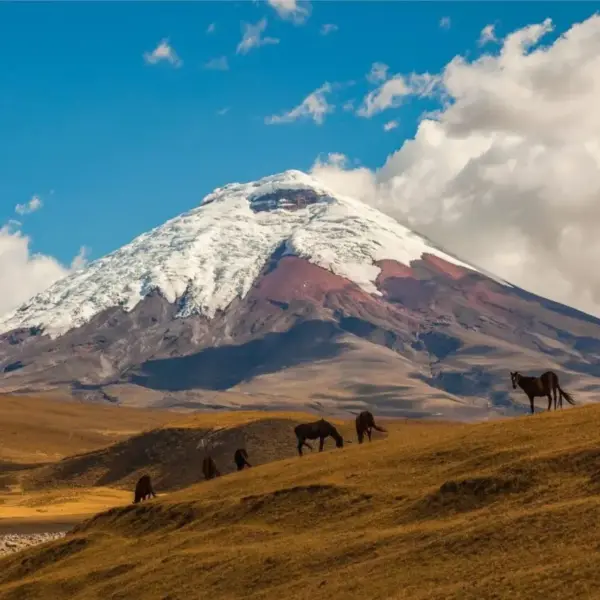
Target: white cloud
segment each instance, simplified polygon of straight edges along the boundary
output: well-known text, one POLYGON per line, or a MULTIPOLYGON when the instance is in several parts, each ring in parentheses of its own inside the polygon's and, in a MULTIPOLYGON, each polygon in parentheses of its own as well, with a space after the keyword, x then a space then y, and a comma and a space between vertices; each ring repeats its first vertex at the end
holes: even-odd
POLYGON ((173 48, 169 43, 168 39, 164 38, 151 53, 145 52, 143 56, 146 63, 154 65, 162 61, 168 62, 175 67, 179 67, 183 64, 173 48))
POLYGON ((495 24, 487 24, 482 30, 478 41, 478 45, 481 46, 491 42, 496 42, 498 41, 495 34, 495 24))
POLYGON ((212 59, 206 63, 205 62, 204 68, 212 70, 219 70, 224 71, 229 70, 229 66, 228 61, 226 55, 221 57, 212 59))
POLYGON ((73 259, 71 263, 71 270, 78 270, 84 268, 88 263, 87 257, 89 253, 89 248, 85 246, 81 246, 77 255, 73 259))
POLYGON ((375 84, 380 83, 386 80, 388 75, 388 65, 379 62, 375 62, 372 64, 371 71, 366 75, 366 79, 371 83, 375 84))
POLYGON ((59 279, 69 274, 72 269, 79 268, 84 264, 87 249, 82 248, 79 253, 74 259, 70 268, 63 265, 53 257, 41 254, 32 254, 29 247, 31 239, 15 228, 17 222, 12 221, 0 228, 0 316, 13 310, 33 296, 47 288, 59 279))
POLYGON ((262 37, 262 35, 267 26, 267 19, 263 18, 258 23, 254 24, 244 23, 242 27, 243 34, 242 39, 238 45, 236 51, 239 54, 247 54, 252 49, 267 45, 278 44, 280 40, 278 38, 266 37, 262 37))
POLYGON ((207 28, 206 33, 209 34, 214 33, 216 29, 216 23, 212 22, 214 23, 209 24, 209 25, 207 28))
POLYGON ((27 203, 23 204, 17 204, 15 207, 15 213, 22 215, 33 213, 42 208, 43 204, 42 200, 38 196, 34 195, 27 203))
POLYGON ((320 30, 321 35, 327 35, 334 32, 338 30, 340 28, 335 24, 323 24, 320 30))
POLYGON ((311 13, 311 4, 308 2, 300 2, 297 0, 267 0, 268 4, 275 10, 282 19, 290 20, 296 24, 302 24, 307 20, 311 13))
MULTIPOLYGON (((422 96, 430 96, 436 91, 441 79, 428 73, 418 74, 413 73, 407 78, 400 74, 395 75, 388 79, 380 86, 366 95, 361 106, 357 111, 358 116, 369 118, 385 110, 398 107, 406 97, 413 95, 422 96)), ((372 80, 377 76, 381 77, 385 75, 382 69, 374 70, 375 63, 368 77, 372 80)))
POLYGON ((445 16, 440 19, 439 23, 439 27, 443 29, 450 29, 451 25, 451 21, 450 17, 446 16, 445 16))
POLYGON ((218 116, 223 116, 226 114, 230 111, 230 107, 225 107, 223 108, 218 110, 217 113, 218 116))
POLYGON ((325 115, 334 111, 334 106, 327 101, 326 94, 330 93, 333 88, 331 84, 327 82, 307 96, 299 105, 282 115, 275 115, 265 118, 265 124, 276 124, 289 123, 297 120, 301 118, 309 118, 319 125, 323 123, 325 115))
POLYGON ((518 30, 504 38, 499 55, 485 54, 471 61, 456 56, 444 69, 440 83, 445 101, 436 117, 421 120, 414 139, 408 140, 376 171, 317 161, 312 171, 338 191, 359 197, 387 212, 469 261, 535 293, 569 304, 600 316, 600 276, 593 267, 600 262, 600 104, 600 16, 595 15, 582 23, 576 24, 550 45, 538 45, 541 38, 553 29, 550 20, 518 30))
POLYGON ((383 128, 385 132, 391 131, 399 126, 399 122, 396 120, 390 120, 384 124, 383 128))
POLYGON ((365 98, 362 106, 358 109, 357 114, 368 118, 386 109, 398 107, 404 97, 412 93, 404 77, 400 75, 396 75, 384 83, 378 88, 370 92, 365 98))

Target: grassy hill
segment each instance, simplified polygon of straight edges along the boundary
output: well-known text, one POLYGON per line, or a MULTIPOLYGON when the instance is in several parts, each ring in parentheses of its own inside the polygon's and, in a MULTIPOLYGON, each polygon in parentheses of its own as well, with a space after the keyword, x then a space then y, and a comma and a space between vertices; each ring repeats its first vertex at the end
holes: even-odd
MULTIPOLYGON (((204 480, 201 468, 204 451, 200 445, 203 440, 209 440, 211 453, 222 475, 236 470, 232 455, 239 448, 247 448, 250 463, 255 466, 297 455, 294 428, 298 423, 311 421, 319 418, 314 415, 299 413, 275 413, 274 417, 259 411, 196 415, 181 418, 173 425, 167 425, 139 434, 108 447, 66 458, 60 461, 30 471, 22 477, 22 485, 25 490, 46 490, 53 487, 75 486, 80 487, 104 486, 132 490, 138 478, 144 473, 150 474, 157 492, 168 491, 189 486, 204 480)), ((355 437, 348 424, 338 422, 343 432, 355 437)))
POLYGON ((127 438, 142 431, 171 422, 178 418, 176 414, 152 410, 144 410, 122 407, 90 404, 31 396, 23 396, 0 395, 0 463, 38 464, 57 460, 76 453, 94 450, 127 438))
POLYGON ((474 425, 413 422, 389 423, 390 436, 377 442, 284 459, 174 492, 146 503, 113 508, 81 524, 66 538, 0 560, 0 599, 92 599, 101 598, 173 600, 187 598, 331 598, 490 599, 494 598, 551 599, 600 598, 600 500, 600 405, 474 425))

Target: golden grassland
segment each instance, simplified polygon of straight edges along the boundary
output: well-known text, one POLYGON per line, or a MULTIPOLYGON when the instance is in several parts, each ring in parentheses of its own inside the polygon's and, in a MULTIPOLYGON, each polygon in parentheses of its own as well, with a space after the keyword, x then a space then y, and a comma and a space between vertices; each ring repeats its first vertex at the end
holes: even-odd
POLYGON ((27 463, 40 463, 57 460, 66 456, 103 447, 145 430, 175 421, 178 415, 159 411, 80 403, 75 401, 52 400, 33 396, 22 396, 0 395, 0 462, 27 463))
POLYGON ((148 600, 260 598, 311 599, 317 598, 478 599, 553 599, 600 598, 600 406, 585 406, 552 413, 471 425, 427 422, 385 422, 390 434, 373 443, 335 449, 329 440, 326 452, 284 459, 193 486, 138 505, 118 506, 85 521, 66 537, 0 560, 0 599, 144 599, 148 600))

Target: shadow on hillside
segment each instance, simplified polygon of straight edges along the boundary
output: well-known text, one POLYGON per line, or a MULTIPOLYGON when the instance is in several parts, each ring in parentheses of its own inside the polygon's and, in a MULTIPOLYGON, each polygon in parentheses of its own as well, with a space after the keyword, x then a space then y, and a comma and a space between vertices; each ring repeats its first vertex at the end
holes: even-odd
POLYGON ((208 348, 195 354, 182 357, 153 360, 143 363, 139 373, 129 374, 129 382, 157 390, 178 391, 194 388, 208 389, 217 391, 228 389, 250 378, 306 363, 333 358, 340 355, 349 345, 338 340, 342 333, 334 323, 310 319, 283 333, 269 333, 260 339, 243 344, 208 348))

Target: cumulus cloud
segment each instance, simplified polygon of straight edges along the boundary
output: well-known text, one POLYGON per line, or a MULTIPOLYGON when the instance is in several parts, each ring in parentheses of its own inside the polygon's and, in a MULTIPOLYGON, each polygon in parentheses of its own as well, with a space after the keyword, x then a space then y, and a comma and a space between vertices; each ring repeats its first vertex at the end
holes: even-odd
POLYGON ((173 48, 169 43, 168 39, 166 38, 161 40, 155 49, 151 52, 145 52, 143 55, 145 62, 148 64, 154 65, 160 62, 167 62, 175 67, 179 67, 183 64, 182 62, 173 48))
POLYGON ((307 20, 311 13, 312 8, 310 2, 300 2, 297 0, 267 0, 268 4, 273 8, 282 19, 289 20, 297 24, 302 24, 307 20))
POLYGON ((384 131, 388 132, 398 127, 400 123, 396 120, 391 120, 387 122, 386 122, 383 127, 384 131))
POLYGON ((600 316, 600 277, 593 266, 600 263, 600 104, 600 16, 596 15, 575 25, 552 43, 541 45, 539 41, 553 30, 551 19, 515 31, 502 40, 500 52, 471 59, 456 56, 440 74, 441 107, 434 118, 422 118, 414 138, 404 142, 377 171, 350 167, 336 158, 335 162, 317 159, 312 172, 341 193, 357 196, 433 239, 452 252, 523 288, 600 316))
POLYGON ((47 288, 59 279, 69 274, 72 270, 80 268, 86 264, 87 248, 83 247, 73 261, 69 268, 50 256, 30 252, 30 238, 17 229, 18 225, 14 220, 0 228, 0 317, 13 310, 33 296, 47 288))
POLYGON ((445 16, 440 19, 439 23, 439 27, 446 30, 450 28, 451 26, 451 21, 450 17, 446 16, 445 16))
POLYGON ((330 83, 327 82, 307 96, 299 105, 287 112, 281 115, 275 115, 265 118, 265 124, 280 124, 292 122, 302 118, 309 118, 319 125, 323 123, 326 114, 333 112, 334 108, 327 100, 326 95, 332 91, 333 87, 330 83))
POLYGON ((482 30, 478 41, 478 45, 481 46, 491 42, 496 42, 498 41, 495 34, 495 24, 487 24, 482 30))
POLYGON ((236 53, 241 54, 246 54, 254 48, 258 48, 262 46, 278 44, 280 40, 277 38, 267 37, 263 37, 263 34, 267 26, 267 19, 264 18, 255 24, 246 23, 242 24, 242 38, 237 47, 236 53))
POLYGON ((228 61, 226 56, 216 58, 212 59, 206 63, 205 62, 204 68, 211 70, 219 70, 224 71, 229 70, 229 66, 228 61))
POLYGON ((38 196, 34 195, 27 203, 23 204, 17 204, 15 207, 15 212, 20 215, 30 214, 42 208, 43 204, 42 200, 38 196))
POLYGON ((320 30, 321 35, 327 35, 334 32, 338 30, 340 28, 335 24, 323 24, 320 30))

